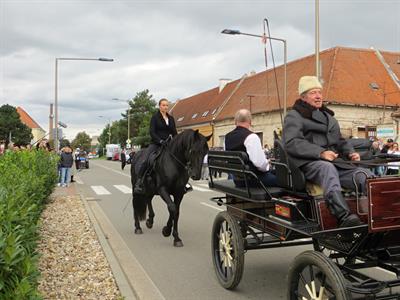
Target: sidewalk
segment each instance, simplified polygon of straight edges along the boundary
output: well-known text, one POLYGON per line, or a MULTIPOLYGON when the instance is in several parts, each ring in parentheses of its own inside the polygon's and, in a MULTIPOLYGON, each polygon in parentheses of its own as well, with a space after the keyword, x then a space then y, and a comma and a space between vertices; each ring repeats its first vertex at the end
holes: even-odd
POLYGON ((42 214, 40 231, 41 239, 38 244, 38 251, 41 256, 39 260, 39 269, 42 275, 39 284, 39 290, 45 299, 136 299, 132 290, 125 277, 117 260, 88 205, 78 192, 74 184, 66 188, 56 187, 52 195, 51 200, 42 214))

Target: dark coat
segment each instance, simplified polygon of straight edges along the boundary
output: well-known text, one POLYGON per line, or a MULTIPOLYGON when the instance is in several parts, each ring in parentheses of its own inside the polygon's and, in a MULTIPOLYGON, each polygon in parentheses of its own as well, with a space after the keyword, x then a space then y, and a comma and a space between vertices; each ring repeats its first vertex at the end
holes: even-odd
POLYGON ((354 169, 353 165, 347 163, 343 163, 343 159, 348 161, 348 155, 354 152, 354 147, 342 137, 339 125, 337 121, 334 117, 334 112, 324 106, 319 110, 314 108, 307 103, 299 99, 285 118, 283 132, 283 141, 287 152, 295 166, 300 167, 309 162, 321 159, 320 154, 327 150, 331 150, 339 154, 340 159, 336 159, 334 163, 338 167, 348 169, 354 169))
POLYGON ((160 111, 158 110, 152 117, 150 123, 150 134, 152 142, 153 143, 158 145, 160 144, 162 140, 166 140, 169 136, 170 135, 174 136, 178 133, 177 132, 174 119, 171 115, 167 114, 168 116, 168 122, 169 124, 167 125, 160 111))
POLYGON ((71 168, 73 164, 73 160, 74 161, 72 153, 68 152, 63 152, 61 153, 60 166, 63 168, 71 168))

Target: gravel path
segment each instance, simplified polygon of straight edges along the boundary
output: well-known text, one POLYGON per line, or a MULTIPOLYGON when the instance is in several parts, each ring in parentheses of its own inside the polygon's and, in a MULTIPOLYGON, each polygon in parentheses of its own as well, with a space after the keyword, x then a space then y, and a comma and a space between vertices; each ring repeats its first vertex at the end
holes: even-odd
POLYGON ((41 237, 38 250, 41 255, 39 262, 39 269, 42 275, 39 284, 39 290, 45 299, 122 299, 111 270, 86 212, 79 196, 60 196, 54 198, 48 205, 42 215, 41 237))

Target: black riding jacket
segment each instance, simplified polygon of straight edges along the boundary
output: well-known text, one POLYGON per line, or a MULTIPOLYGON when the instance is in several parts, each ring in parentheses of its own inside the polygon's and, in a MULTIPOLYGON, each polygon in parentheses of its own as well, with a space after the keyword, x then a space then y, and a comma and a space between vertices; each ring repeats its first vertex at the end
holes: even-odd
POLYGON ((170 135, 174 136, 178 133, 177 132, 174 119, 171 115, 167 114, 168 116, 168 122, 169 124, 167 125, 159 110, 152 116, 150 124, 150 134, 152 141, 152 143, 159 145, 160 144, 162 140, 166 140, 169 136, 170 135))

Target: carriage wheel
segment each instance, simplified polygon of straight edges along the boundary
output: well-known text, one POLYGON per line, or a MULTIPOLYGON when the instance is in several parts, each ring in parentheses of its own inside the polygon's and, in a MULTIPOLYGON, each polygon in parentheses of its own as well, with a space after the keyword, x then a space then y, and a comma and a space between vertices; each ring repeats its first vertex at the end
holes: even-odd
POLYGON ((237 220, 228 213, 224 211, 219 213, 215 218, 212 230, 212 258, 216 274, 219 281, 222 286, 227 289, 233 289, 238 285, 243 275, 244 261, 243 237, 237 220))
POLYGON ((351 299, 351 295, 349 291, 347 291, 345 278, 335 263, 323 254, 315 251, 305 251, 296 257, 289 271, 288 285, 288 300, 323 300, 327 299, 346 300, 351 299))

